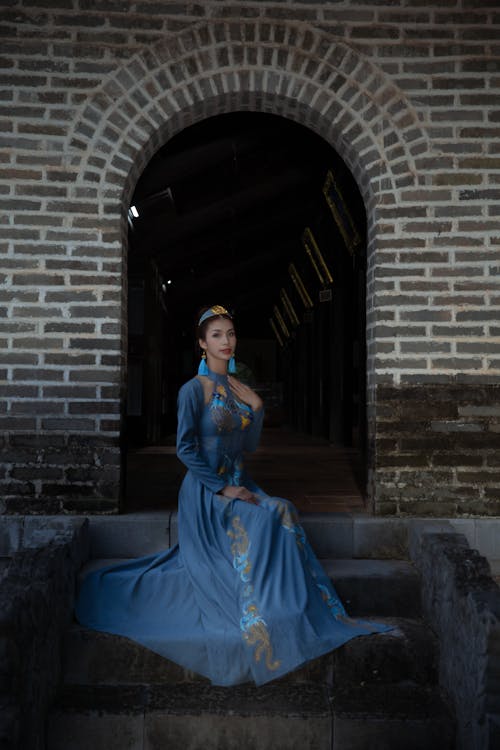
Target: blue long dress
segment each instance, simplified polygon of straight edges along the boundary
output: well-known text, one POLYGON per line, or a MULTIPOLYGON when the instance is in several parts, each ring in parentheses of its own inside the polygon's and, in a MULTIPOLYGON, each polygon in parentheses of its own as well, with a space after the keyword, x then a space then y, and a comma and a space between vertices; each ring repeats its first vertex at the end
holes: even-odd
POLYGON ((179 389, 177 453, 188 469, 180 490, 178 518, 179 543, 168 550, 88 573, 81 585, 76 605, 76 616, 80 623, 91 628, 126 636, 186 668, 208 677, 216 685, 226 686, 250 681, 263 685, 357 636, 391 629, 387 625, 349 618, 332 584, 316 558, 299 524, 295 507, 285 499, 269 496, 243 471, 242 454, 257 447, 263 420, 263 410, 254 411, 233 398, 226 378, 210 371, 208 376, 196 376, 179 389), (216 494, 227 484, 245 486, 256 494, 258 506, 216 494))

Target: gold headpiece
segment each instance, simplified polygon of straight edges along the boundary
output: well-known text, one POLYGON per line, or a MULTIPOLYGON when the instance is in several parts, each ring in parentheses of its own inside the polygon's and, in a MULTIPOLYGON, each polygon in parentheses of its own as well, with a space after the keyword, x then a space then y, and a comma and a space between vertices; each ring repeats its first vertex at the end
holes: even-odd
POLYGON ((205 311, 200 318, 198 322, 198 327, 206 320, 211 317, 222 315, 226 315, 231 317, 230 313, 223 307, 219 305, 214 305, 214 306, 205 311))

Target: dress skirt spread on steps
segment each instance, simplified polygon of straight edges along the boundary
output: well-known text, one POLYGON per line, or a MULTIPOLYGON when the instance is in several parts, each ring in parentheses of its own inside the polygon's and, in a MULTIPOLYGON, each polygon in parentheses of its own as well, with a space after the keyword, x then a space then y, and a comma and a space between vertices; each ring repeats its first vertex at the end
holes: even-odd
POLYGON ((214 685, 227 686, 250 681, 262 685, 337 647, 356 636, 391 630, 389 625, 349 618, 332 584, 314 554, 300 525, 295 507, 285 499, 267 496, 244 471, 242 460, 244 452, 256 449, 262 427, 263 409, 255 411, 234 399, 225 376, 209 372, 209 376, 197 376, 186 383, 179 391, 177 453, 188 469, 180 490, 178 520, 179 544, 165 551, 90 572, 82 582, 76 604, 76 616, 81 624, 93 629, 126 636, 169 659, 210 679, 214 685), (243 485, 256 495, 258 506, 216 494, 227 485, 243 485))

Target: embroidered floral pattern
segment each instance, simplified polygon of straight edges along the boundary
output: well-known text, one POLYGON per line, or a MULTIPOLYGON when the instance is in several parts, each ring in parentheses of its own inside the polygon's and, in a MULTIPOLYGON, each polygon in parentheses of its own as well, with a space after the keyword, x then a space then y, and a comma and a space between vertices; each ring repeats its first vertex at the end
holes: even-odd
POLYGON ((263 657, 267 668, 271 671, 276 670, 282 662, 273 659, 272 645, 266 623, 260 614, 257 605, 251 598, 254 591, 251 581, 252 564, 249 555, 251 544, 246 531, 242 524, 239 516, 234 516, 231 523, 232 528, 227 531, 228 537, 233 540, 231 547, 231 552, 233 556, 233 566, 237 571, 244 586, 242 592, 243 601, 242 608, 243 613, 239 623, 243 638, 249 646, 255 646, 254 653, 255 662, 260 662, 263 657))
POLYGON ((241 621, 241 625, 244 632, 243 637, 249 646, 255 646, 254 657, 258 663, 264 655, 265 664, 268 670, 273 671, 280 667, 280 660, 272 660, 272 647, 270 641, 269 633, 265 621, 257 612, 255 605, 249 605, 248 609, 241 621))
POLYGON ((234 540, 231 546, 231 552, 233 556, 233 567, 239 572, 241 580, 246 583, 250 581, 249 577, 251 570, 251 563, 249 558, 250 544, 247 533, 242 525, 239 517, 235 516, 232 521, 232 526, 234 530, 228 530, 227 535, 234 540))
POLYGON ((283 500, 276 498, 263 501, 271 508, 275 508, 280 518, 283 528, 295 535, 295 540, 298 547, 304 555, 304 562, 321 594, 323 600, 333 616, 337 620, 350 624, 354 623, 358 624, 356 620, 348 616, 340 600, 336 595, 333 589, 322 583, 317 580, 317 574, 310 562, 307 550, 307 542, 305 533, 300 524, 297 512, 293 505, 283 500))
POLYGON ((298 513, 292 504, 278 498, 274 498, 269 500, 265 499, 264 502, 272 509, 276 509, 281 521, 281 525, 288 531, 294 534, 297 545, 301 550, 303 548, 305 541, 305 533, 299 523, 298 513))
POLYGON ((347 615, 344 608, 340 601, 326 585, 318 583, 319 582, 315 581, 317 586, 320 590, 322 595, 323 600, 336 620, 342 617, 347 615))
POLYGON ((219 432, 230 432, 235 428, 234 419, 239 420, 239 426, 242 431, 248 429, 253 420, 253 413, 251 408, 247 405, 236 401, 233 397, 229 395, 224 385, 218 384, 213 393, 209 405, 210 412, 212 419, 216 425, 219 432))
POLYGON ((225 453, 221 459, 221 463, 217 471, 218 475, 226 479, 227 484, 239 486, 241 481, 241 476, 243 469, 243 461, 239 458, 233 459, 225 453))

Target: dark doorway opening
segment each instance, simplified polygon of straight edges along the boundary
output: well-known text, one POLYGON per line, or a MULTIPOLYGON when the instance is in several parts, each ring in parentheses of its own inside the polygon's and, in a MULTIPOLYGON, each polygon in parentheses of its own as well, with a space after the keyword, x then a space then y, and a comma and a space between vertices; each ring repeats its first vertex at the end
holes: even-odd
POLYGON ((137 183, 129 213, 129 246, 128 385, 125 441, 128 452, 125 510, 174 507, 183 470, 175 456, 176 398, 179 387, 196 372, 199 353, 193 338, 196 312, 203 304, 222 304, 234 312, 238 338, 239 374, 258 387, 266 403, 266 429, 273 432, 270 443, 304 445, 308 434, 317 445, 342 447, 362 492, 365 485, 366 446, 365 351, 366 218, 362 199, 348 167, 328 143, 305 127, 275 115, 239 112, 209 118, 179 133, 155 154, 137 183), (304 436, 297 443, 290 430, 304 436))

